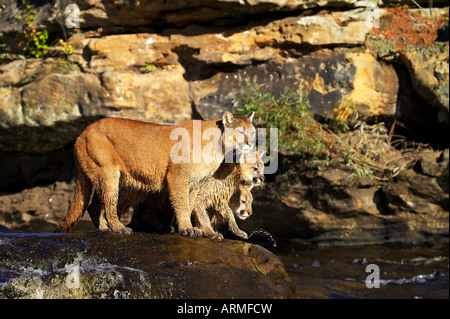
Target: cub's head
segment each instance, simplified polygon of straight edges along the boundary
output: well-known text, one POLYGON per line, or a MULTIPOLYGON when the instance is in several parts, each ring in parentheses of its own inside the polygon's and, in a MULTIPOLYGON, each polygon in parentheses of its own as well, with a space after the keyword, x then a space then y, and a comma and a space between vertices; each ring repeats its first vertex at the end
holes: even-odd
POLYGON ((240 185, 231 198, 230 197, 229 205, 236 217, 243 220, 249 217, 252 213, 252 207, 253 197, 249 190, 245 186, 240 185))
POLYGON ((258 187, 263 185, 264 179, 264 163, 261 158, 265 152, 263 149, 260 149, 256 152, 250 152, 242 154, 240 158, 240 164, 242 175, 242 182, 246 188, 250 190, 254 187, 258 187))
POLYGON ((254 111, 244 116, 234 115, 229 112, 224 112, 222 118, 222 122, 224 129, 223 136, 223 145, 225 148, 225 152, 227 153, 234 150, 240 150, 246 152, 253 148, 256 143, 256 130, 252 122, 254 111))

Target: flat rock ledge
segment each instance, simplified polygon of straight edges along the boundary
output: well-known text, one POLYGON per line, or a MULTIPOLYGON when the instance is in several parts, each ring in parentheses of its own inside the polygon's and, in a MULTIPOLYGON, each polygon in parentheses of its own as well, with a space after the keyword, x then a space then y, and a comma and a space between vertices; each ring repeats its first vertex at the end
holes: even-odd
POLYGON ((111 233, 89 232, 77 232, 72 234, 26 233, 0 233, 0 298, 179 298, 293 298, 295 291, 281 261, 271 252, 260 246, 236 240, 224 240, 220 241, 203 238, 189 238, 174 234, 161 235, 138 233, 131 235, 119 235, 111 233))

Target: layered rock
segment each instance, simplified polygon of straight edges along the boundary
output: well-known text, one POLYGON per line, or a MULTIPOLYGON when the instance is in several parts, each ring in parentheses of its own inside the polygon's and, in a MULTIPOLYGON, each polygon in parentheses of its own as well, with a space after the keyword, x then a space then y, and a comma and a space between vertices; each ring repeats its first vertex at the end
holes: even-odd
MULTIPOLYGON (((118 116, 163 123, 179 122, 192 117, 192 107, 205 119, 218 118, 224 110, 231 110, 236 98, 244 94, 246 82, 268 86, 273 93, 280 93, 285 87, 297 85, 308 95, 314 112, 322 116, 332 117, 337 107, 348 100, 361 106, 368 115, 394 114, 398 80, 391 66, 377 62, 371 55, 319 48, 323 46, 362 45, 373 24, 367 22, 369 11, 354 10, 343 12, 321 13, 317 15, 303 15, 270 21, 264 25, 213 29, 213 33, 206 27, 187 27, 182 30, 167 30, 161 34, 147 33, 112 35, 91 39, 88 34, 74 35, 67 43, 75 48, 74 53, 64 58, 31 59, 11 62, 2 66, 0 78, 2 103, 0 115, 3 130, 0 149, 8 151, 46 152, 57 149, 74 140, 86 124, 102 116, 118 116), (303 45, 319 47, 316 53, 302 54, 303 45), (42 126, 49 133, 36 136, 35 129, 42 126), (28 138, 32 147, 23 146, 22 140, 28 138), (71 128, 62 128, 63 123, 70 123, 71 128)), ((52 54, 65 56, 60 49, 53 48, 52 54)))
POLYGON ((411 76, 412 82, 416 90, 424 99, 437 108, 440 112, 441 121, 448 123, 449 99, 449 65, 448 61, 449 51, 449 43, 440 43, 436 42, 430 49, 403 53, 402 58, 407 66, 411 76))
POLYGON ((449 93, 448 59, 449 50, 448 37, 448 7, 446 8, 435 8, 427 10, 414 10, 388 9, 385 15, 380 16, 379 27, 372 30, 367 46, 373 50, 376 55, 384 59, 391 60, 399 58, 407 67, 414 89, 424 100, 438 111, 439 121, 448 124, 449 93))

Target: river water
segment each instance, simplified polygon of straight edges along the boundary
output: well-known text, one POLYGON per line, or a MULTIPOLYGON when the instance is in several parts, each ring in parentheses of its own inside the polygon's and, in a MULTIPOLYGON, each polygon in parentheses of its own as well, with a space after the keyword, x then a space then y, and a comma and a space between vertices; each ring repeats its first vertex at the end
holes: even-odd
POLYGON ((415 247, 405 248, 399 248, 380 246, 358 247, 347 247, 320 249, 307 249, 290 244, 284 245, 279 243, 280 248, 275 251, 268 243, 265 247, 277 254, 283 262, 287 271, 296 287, 296 298, 327 298, 338 299, 342 298, 401 299, 405 298, 412 299, 431 299, 449 298, 449 254, 448 247, 436 248, 415 247))

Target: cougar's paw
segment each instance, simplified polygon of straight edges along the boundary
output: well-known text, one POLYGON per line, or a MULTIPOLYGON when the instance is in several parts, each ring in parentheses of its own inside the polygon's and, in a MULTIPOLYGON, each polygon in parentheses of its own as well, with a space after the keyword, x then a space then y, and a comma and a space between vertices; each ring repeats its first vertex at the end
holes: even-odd
POLYGON ((107 226, 101 225, 100 224, 98 230, 102 232, 112 232, 112 229, 107 226))
POLYGON ((193 231, 193 235, 192 233, 191 237, 202 237, 203 235, 203 230, 197 227, 193 227, 192 229, 193 231))
POLYGON ((248 234, 245 232, 241 230, 237 232, 236 235, 244 239, 248 239, 248 234))
POLYGON ((191 228, 187 228, 179 230, 179 234, 184 236, 195 237, 199 237, 203 236, 203 232, 200 228, 196 227, 189 227, 191 228))
POLYGON ((61 222, 58 226, 56 230, 54 230, 54 233, 63 233, 61 232, 67 233, 71 231, 71 228, 69 224, 64 222, 61 222))
POLYGON ((120 232, 121 234, 125 234, 130 235, 128 234, 133 234, 133 233, 132 229, 128 227, 124 227, 120 232))
POLYGON ((223 235, 221 233, 217 232, 210 238, 212 239, 216 239, 220 241, 224 239, 223 235))
POLYGON ((133 233, 132 229, 124 226, 122 227, 108 228, 108 230, 105 230, 106 232, 111 231, 118 234, 131 234, 133 233))
POLYGON ((218 239, 219 241, 223 239, 224 238, 222 234, 218 232, 210 231, 204 231, 204 232, 203 236, 211 239, 218 239))

